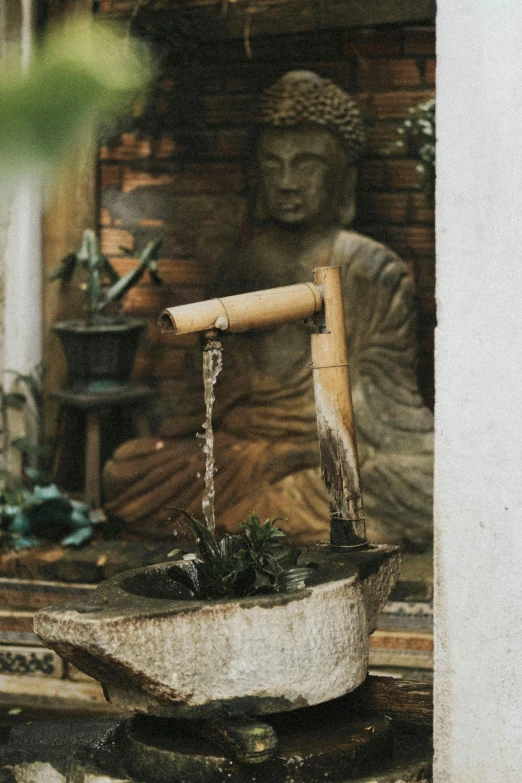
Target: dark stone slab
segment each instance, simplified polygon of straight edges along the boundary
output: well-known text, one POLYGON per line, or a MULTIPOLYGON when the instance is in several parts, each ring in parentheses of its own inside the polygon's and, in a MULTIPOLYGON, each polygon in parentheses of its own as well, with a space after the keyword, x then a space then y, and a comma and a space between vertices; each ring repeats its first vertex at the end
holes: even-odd
MULTIPOLYGON (((109 540, 98 541, 81 548, 65 548, 53 546, 44 546, 18 552, 10 552, 0 557, 0 578, 14 578, 26 580, 37 580, 89 584, 96 584, 124 571, 165 561, 168 553, 173 545, 172 541, 158 542, 109 540)), ((40 608, 41 604, 34 608, 40 608)))
POLYGON ((7 743, 8 751, 24 751, 35 759, 45 760, 63 756, 67 759, 74 751, 88 747, 92 749, 99 748, 106 744, 119 726, 121 721, 111 718, 84 718, 39 721, 16 725, 11 729, 7 743))
POLYGON ((6 767, 21 764, 31 764, 35 762, 49 763, 53 768, 62 774, 66 774, 72 758, 77 753, 91 752, 109 745, 112 737, 122 722, 121 720, 100 717, 98 718, 66 718, 59 720, 38 720, 11 726, 4 744, 0 743, 0 782, 4 783, 2 774, 7 774, 6 767))
POLYGON ((338 781, 382 768, 392 753, 391 736, 391 722, 384 716, 358 719, 339 714, 335 705, 333 710, 324 705, 319 708, 304 710, 279 718, 273 715, 269 720, 276 728, 278 744, 273 756, 259 764, 239 764, 214 744, 200 737, 193 723, 142 719, 138 727, 133 727, 125 735, 126 759, 129 770, 136 778, 152 783, 169 783, 173 780, 181 780, 185 783, 202 783, 207 780, 213 783, 249 783, 261 780, 265 783, 290 783, 297 780, 301 783, 323 780, 338 781))
POLYGON ((69 781, 84 783, 86 772, 99 775, 103 780, 127 780, 131 783, 152 783, 159 780, 208 783, 223 780, 243 783, 293 780, 297 783, 324 780, 325 765, 332 764, 333 773, 327 779, 341 783, 425 783, 431 782, 431 727, 429 721, 430 686, 419 689, 418 684, 400 682, 400 694, 396 693, 397 683, 389 678, 370 678, 356 693, 328 703, 289 714, 270 716, 269 720, 279 738, 278 757, 272 762, 244 766, 232 761, 209 741, 198 739, 194 722, 156 720, 149 723, 143 718, 133 728, 128 719, 82 718, 71 716, 63 720, 45 720, 45 713, 32 715, 32 723, 20 723, 20 716, 12 717, 13 726, 0 722, 0 783, 15 783, 10 766, 38 762, 49 764, 69 781), (197 750, 191 775, 161 777, 168 768, 168 747, 177 744, 171 729, 184 726, 185 738, 180 744, 197 750), (130 734, 138 739, 142 747, 148 743, 152 751, 139 776, 131 772, 130 734), (161 747, 164 751, 161 764, 150 761, 161 747), (207 763, 201 763, 201 757, 207 753, 207 763))

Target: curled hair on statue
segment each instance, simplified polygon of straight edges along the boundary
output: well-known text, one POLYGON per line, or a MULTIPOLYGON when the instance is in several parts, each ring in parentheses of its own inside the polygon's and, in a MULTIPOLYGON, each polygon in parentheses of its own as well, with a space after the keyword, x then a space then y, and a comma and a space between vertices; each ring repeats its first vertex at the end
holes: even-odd
POLYGON ((292 127, 305 123, 310 123, 328 129, 339 138, 351 164, 357 162, 361 156, 364 142, 364 129, 359 109, 354 99, 330 80, 319 76, 311 71, 290 71, 262 93, 259 117, 260 126, 283 127, 292 127))
MULTIPOLYGON (((340 226, 348 228, 355 218, 355 192, 357 177, 356 164, 362 154, 364 139, 364 130, 360 112, 353 98, 330 81, 310 71, 293 71, 284 75, 262 94, 257 127, 259 136, 264 130, 290 129, 299 127, 320 128, 329 132, 336 141, 338 152, 336 166, 340 178, 337 207, 340 226)), ((254 218, 263 223, 268 217, 262 198, 258 195, 254 201, 254 218)))

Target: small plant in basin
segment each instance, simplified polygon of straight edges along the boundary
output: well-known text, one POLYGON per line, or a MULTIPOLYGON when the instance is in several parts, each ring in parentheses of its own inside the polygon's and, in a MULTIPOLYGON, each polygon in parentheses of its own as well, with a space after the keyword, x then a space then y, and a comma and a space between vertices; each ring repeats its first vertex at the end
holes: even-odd
MULTIPOLYGON (((162 280, 158 272, 158 260, 162 239, 157 239, 149 242, 137 259, 137 265, 121 277, 102 250, 94 230, 85 230, 79 250, 71 253, 63 259, 60 266, 49 276, 49 280, 60 280, 64 283, 70 283, 77 270, 83 270, 87 281, 83 284, 86 294, 86 317, 81 320, 58 322, 52 328, 58 333, 66 356, 70 387, 77 391, 95 392, 116 390, 128 385, 140 334, 146 325, 146 320, 126 317, 121 314, 121 304, 124 297, 133 286, 137 285, 147 270, 153 285, 162 286, 162 280)), ((134 259, 132 251, 122 247, 121 251, 134 259)))
MULTIPOLYGON (((289 545, 284 531, 276 526, 277 519, 261 523, 259 518, 253 514, 240 526, 240 534, 225 534, 218 541, 205 525, 181 509, 175 509, 187 517, 198 548, 198 554, 187 554, 175 564, 178 580, 190 588, 197 599, 239 598, 259 594, 295 590, 304 587, 306 578, 310 575, 310 565, 302 565, 298 563, 301 552, 298 548, 289 545)), ((174 550, 171 555, 182 555, 181 550, 174 550)))

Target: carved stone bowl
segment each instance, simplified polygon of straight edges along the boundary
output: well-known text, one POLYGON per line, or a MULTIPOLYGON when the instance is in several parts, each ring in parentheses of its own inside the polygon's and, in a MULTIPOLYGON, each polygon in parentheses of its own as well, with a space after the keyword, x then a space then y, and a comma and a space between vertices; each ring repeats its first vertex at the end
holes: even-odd
POLYGON ((202 601, 193 599, 188 589, 175 580, 175 570, 171 562, 126 572, 99 585, 87 598, 42 610, 35 615, 35 630, 47 646, 102 683, 108 700, 119 707, 158 716, 199 719, 279 712, 331 700, 355 689, 367 677, 368 636, 375 628, 377 617, 399 575, 399 555, 396 547, 379 546, 345 555, 331 552, 328 547, 311 547, 304 552, 306 560, 316 564, 306 588, 292 592, 236 599, 202 601))

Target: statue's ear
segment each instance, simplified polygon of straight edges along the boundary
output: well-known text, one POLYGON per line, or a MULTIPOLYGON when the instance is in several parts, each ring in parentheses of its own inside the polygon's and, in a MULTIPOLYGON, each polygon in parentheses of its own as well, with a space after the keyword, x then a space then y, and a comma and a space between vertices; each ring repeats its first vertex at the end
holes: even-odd
POLYGON ((253 203, 253 217, 256 222, 263 223, 269 220, 270 216, 265 204, 264 200, 259 188, 254 191, 255 195, 251 203, 253 203))
POLYGON ((355 193, 357 182, 357 170, 356 166, 352 164, 346 170, 342 187, 341 196, 341 202, 339 208, 339 214, 341 225, 346 228, 351 225, 355 217, 356 208, 355 197, 355 193))
POLYGON ((254 161, 249 167, 247 173, 247 182, 249 210, 249 214, 255 223, 263 223, 269 220, 270 216, 266 207, 263 197, 259 174, 256 163, 254 161))

